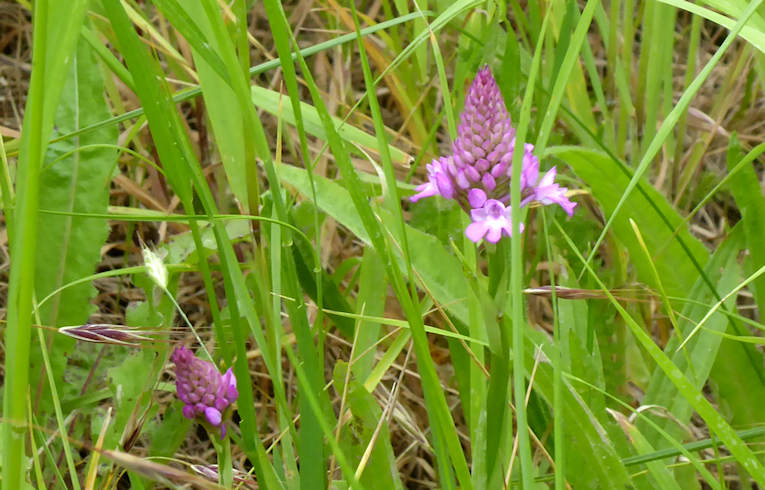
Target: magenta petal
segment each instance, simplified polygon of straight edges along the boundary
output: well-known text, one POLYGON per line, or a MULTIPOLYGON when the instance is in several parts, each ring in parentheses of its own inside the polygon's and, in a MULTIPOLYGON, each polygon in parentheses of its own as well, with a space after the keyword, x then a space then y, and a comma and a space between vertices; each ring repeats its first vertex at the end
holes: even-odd
POLYGON ((238 397, 238 393, 236 385, 236 378, 230 367, 225 374, 223 380, 226 387, 225 394, 225 398, 232 404, 238 397))
MULTIPOLYGON (((471 210, 471 217, 473 222, 466 228, 466 234, 473 242, 478 242, 483 238, 492 243, 496 243, 505 235, 510 236, 512 232, 510 208, 505 206, 501 201, 493 199, 487 199, 481 208, 471 210)), ((519 230, 523 231, 522 223, 519 230)))
POLYGON ((418 185, 415 189, 418 193, 410 197, 410 202, 416 202, 420 199, 433 196, 439 193, 436 187, 432 182, 428 182, 424 184, 418 185))
POLYGON ((222 413, 230 403, 224 398, 217 398, 214 403, 214 408, 215 408, 222 413))
POLYGON ((564 210, 569 216, 573 216, 574 209, 577 205, 578 204, 567 199, 566 200, 565 202, 560 202, 558 203, 564 210))
POLYGON ((543 177, 539 183, 539 187, 544 187, 553 185, 557 172, 556 167, 552 167, 543 177))
POLYGON ((231 403, 232 403, 238 399, 238 391, 235 385, 230 385, 227 389, 225 396, 226 399, 231 403))
POLYGON ((454 187, 450 179, 443 173, 439 173, 435 175, 436 186, 439 192, 444 198, 449 199, 454 199, 454 187))
POLYGON ((215 426, 220 425, 222 419, 222 415, 220 411, 213 407, 207 407, 204 411, 205 416, 209 423, 215 426))
POLYGON ((466 177, 464 170, 459 170, 456 175, 455 178, 457 185, 462 189, 467 189, 470 187, 470 183, 466 177))
POLYGON ((487 226, 488 232, 486 235, 486 239, 491 243, 497 243, 502 236, 502 228, 495 227, 491 226, 487 226))
MULTIPOLYGON (((500 163, 494 166, 491 170, 491 175, 496 178, 500 177, 507 172, 507 170, 509 165, 510 164, 503 161, 500 162, 500 163)), ((502 160, 505 160, 504 156, 502 160)))
POLYGON ((535 158, 526 158, 529 154, 524 156, 522 169, 521 172, 521 190, 522 190, 528 187, 535 187, 539 178, 539 161, 535 158))
POLYGON ((236 381, 235 377, 231 368, 228 368, 222 377, 221 382, 224 386, 228 386, 232 384, 232 382, 235 386, 236 382, 236 381))
POLYGON ((473 222, 477 222, 484 221, 487 219, 487 212, 485 208, 481 207, 482 208, 472 209, 471 212, 471 218, 473 222))
POLYGON ((491 192, 492 191, 496 188, 496 182, 494 178, 491 174, 487 173, 488 174, 484 174, 482 178, 482 182, 486 189, 491 192))
POLYGON ((543 177, 534 191, 533 198, 545 205, 556 204, 560 205, 569 216, 572 216, 576 203, 569 200, 566 196, 567 189, 554 182, 556 174, 556 168, 552 167, 543 177))
POLYGON ((484 204, 487 198, 486 193, 482 189, 474 188, 469 191, 468 196, 468 200, 472 208, 481 208, 484 204))
POLYGON ((483 237, 487 231, 487 226, 485 222, 473 222, 466 227, 465 233, 468 238, 472 241, 476 243, 480 242, 483 237))
POLYGON ((466 167, 465 170, 465 174, 468 179, 473 182, 476 182, 480 180, 481 176, 477 169, 473 167, 466 167))
POLYGON ((188 419, 194 419, 196 416, 196 412, 193 406, 191 405, 184 405, 182 411, 183 415, 188 419))

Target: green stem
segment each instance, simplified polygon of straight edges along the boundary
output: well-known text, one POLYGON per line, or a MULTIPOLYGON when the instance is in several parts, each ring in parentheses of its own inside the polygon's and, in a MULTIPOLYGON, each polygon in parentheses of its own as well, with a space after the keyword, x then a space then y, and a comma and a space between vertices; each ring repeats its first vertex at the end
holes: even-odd
POLYGON ((221 439, 217 433, 210 433, 211 439, 215 448, 217 456, 217 461, 219 480, 220 485, 228 489, 233 487, 233 473, 231 455, 231 445, 229 437, 224 437, 221 439))
POLYGON ((511 185, 511 197, 512 229, 510 257, 510 304, 512 323, 512 346, 514 399, 515 405, 518 444, 523 488, 533 488, 533 462, 531 456, 525 400, 526 396, 524 360, 524 347, 526 323, 524 317, 525 306, 522 288, 522 274, 523 270, 521 234, 520 227, 523 217, 520 205, 520 176, 525 139, 530 119, 531 106, 542 50, 543 41, 550 17, 549 9, 544 18, 531 66, 527 87, 522 104, 519 123, 516 135, 516 141, 521 143, 514 146, 511 185))
MULTIPOLYGON (((559 318, 554 267, 550 269, 551 300, 554 316, 553 386, 554 446, 555 476, 555 490, 564 490, 566 486, 565 467, 564 432, 565 428, 562 404, 563 400, 563 384, 562 380, 563 364, 563 355, 566 344, 562 341, 561 328, 559 318)), ((550 243, 546 213, 543 207, 541 212, 548 262, 553 263, 552 247, 550 243)))
POLYGON ((31 333, 31 318, 36 252, 37 228, 37 210, 39 203, 39 176, 45 144, 43 132, 45 63, 46 53, 46 26, 47 0, 40 0, 35 4, 33 40, 33 70, 28 97, 27 111, 23 126, 23 137, 17 177, 18 201, 14 221, 18 226, 11 238, 11 253, 12 257, 7 306, 7 325, 5 333, 5 382, 3 394, 3 428, 2 489, 9 490, 21 489, 25 471, 25 405, 28 386, 31 333))
MULTIPOLYGON (((52 397, 55 413, 65 457, 69 473, 71 486, 75 490, 80 490, 81 486, 74 461, 66 430, 66 426, 54 378, 46 340, 41 329, 37 329, 38 339, 44 364, 44 368, 46 372, 52 397)), ((37 322, 40 323, 39 314, 35 312, 37 316, 37 322)))

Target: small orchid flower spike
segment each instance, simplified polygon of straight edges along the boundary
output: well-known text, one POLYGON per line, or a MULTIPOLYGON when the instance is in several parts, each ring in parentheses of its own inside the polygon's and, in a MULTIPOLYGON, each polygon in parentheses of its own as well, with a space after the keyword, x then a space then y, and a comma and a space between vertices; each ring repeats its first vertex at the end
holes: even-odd
POLYGON ((204 421, 217 428, 221 428, 221 436, 225 437, 226 428, 225 423, 226 409, 237 400, 238 396, 235 377, 230 367, 222 376, 213 363, 197 358, 186 346, 176 347, 171 357, 175 364, 176 384, 178 398, 184 403, 183 414, 186 418, 195 419, 204 417, 204 421))
MULTIPOLYGON (((472 222, 466 229, 467 237, 478 244, 483 238, 492 243, 498 242, 502 236, 511 234, 510 186, 513 152, 516 143, 515 132, 500 91, 489 68, 485 66, 477 74, 467 94, 458 129, 458 135, 452 146, 452 155, 439 157, 427 165, 428 181, 416 187, 417 193, 410 198, 412 202, 439 194, 446 199, 454 199, 470 214, 472 222)), ((535 201, 543 205, 558 204, 571 216, 576 205, 566 197, 567 188, 561 187, 554 182, 556 171, 555 166, 539 180, 539 160, 533 154, 533 145, 525 143, 521 174, 521 207, 535 201)))

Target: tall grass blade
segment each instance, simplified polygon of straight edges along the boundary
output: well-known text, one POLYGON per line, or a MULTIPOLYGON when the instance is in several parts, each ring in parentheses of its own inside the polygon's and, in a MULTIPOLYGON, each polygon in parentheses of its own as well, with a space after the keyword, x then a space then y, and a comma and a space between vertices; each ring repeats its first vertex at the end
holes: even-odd
MULTIPOLYGON (((523 487, 530 488, 533 484, 533 471, 526 413, 526 392, 524 360, 525 332, 527 325, 525 318, 525 302, 522 291, 522 239, 520 227, 522 220, 520 179, 524 144, 529 124, 531 108, 542 51, 543 41, 550 17, 549 9, 545 15, 540 32, 540 40, 535 49, 529 73, 528 83, 521 107, 520 118, 516 131, 513 156, 511 185, 512 231, 509 259, 510 267, 510 287, 508 304, 512 319, 511 329, 512 349, 507 355, 513 359, 513 388, 517 428, 515 435, 519 440, 519 455, 523 487)), ((509 322, 505 321, 501 324, 506 328, 509 322)))
POLYGON ((3 392, 2 457, 2 488, 12 490, 21 488, 26 468, 25 459, 25 437, 26 403, 28 386, 32 304, 38 233, 38 213, 40 190, 39 176, 57 105, 83 20, 87 1, 77 0, 64 4, 42 0, 35 5, 33 39, 33 68, 23 126, 16 182, 16 205, 13 234, 10 238, 13 260, 8 284, 7 323, 5 334, 5 376, 3 392))

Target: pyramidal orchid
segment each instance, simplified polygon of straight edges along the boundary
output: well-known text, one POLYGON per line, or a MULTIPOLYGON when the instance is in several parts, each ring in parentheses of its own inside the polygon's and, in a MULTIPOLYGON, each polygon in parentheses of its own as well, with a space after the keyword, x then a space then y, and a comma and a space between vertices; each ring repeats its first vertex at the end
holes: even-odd
MULTIPOLYGON (((472 222, 466 229, 467 237, 478 244, 483 238, 492 243, 498 242, 503 235, 511 236, 510 181, 512 173, 512 161, 515 144, 515 132, 498 86, 489 68, 485 66, 477 74, 467 94, 456 139, 453 143, 451 155, 439 157, 426 166, 428 173, 428 181, 416 187, 417 193, 410 198, 413 203, 420 199, 437 195, 457 201, 470 215, 472 222)), ((539 179, 539 160, 533 154, 533 145, 525 143, 521 174, 521 207, 533 202, 545 205, 558 204, 571 216, 576 205, 565 196, 568 189, 554 182, 556 171, 555 166, 539 179)))
POLYGON ((221 430, 221 436, 225 437, 226 428, 225 421, 226 409, 238 399, 235 376, 230 368, 222 375, 213 363, 197 358, 186 346, 176 347, 171 357, 175 365, 177 397, 184 403, 183 414, 188 419, 200 419, 221 430))

